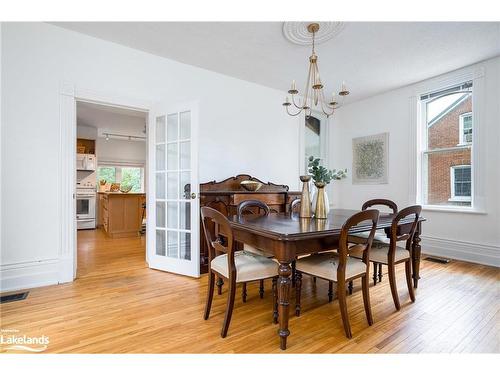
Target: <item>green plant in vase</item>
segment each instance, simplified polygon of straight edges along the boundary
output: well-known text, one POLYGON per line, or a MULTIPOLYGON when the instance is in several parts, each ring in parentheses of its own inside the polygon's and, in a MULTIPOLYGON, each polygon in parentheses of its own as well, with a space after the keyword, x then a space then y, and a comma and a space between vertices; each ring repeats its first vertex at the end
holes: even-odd
POLYGON ((347 169, 341 170, 335 170, 337 169, 330 170, 320 164, 320 159, 313 156, 309 156, 308 171, 311 175, 317 190, 317 192, 313 201, 313 207, 315 207, 315 217, 319 219, 326 219, 328 214, 329 208, 328 200, 326 195, 325 188, 332 180, 340 180, 347 177, 347 169))

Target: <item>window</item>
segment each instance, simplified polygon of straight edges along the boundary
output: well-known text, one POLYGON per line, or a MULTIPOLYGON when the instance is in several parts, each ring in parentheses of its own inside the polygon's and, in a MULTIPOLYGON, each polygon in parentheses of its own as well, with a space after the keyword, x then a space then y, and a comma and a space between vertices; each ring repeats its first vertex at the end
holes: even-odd
POLYGON ((425 94, 420 96, 422 140, 420 154, 421 152, 421 203, 430 206, 459 206, 472 207, 473 180, 472 175, 473 119, 472 98, 473 94, 471 81, 462 84, 425 94))
POLYGON ((460 115, 459 124, 460 125, 459 134, 460 141, 459 144, 468 144, 472 143, 472 114, 473 113, 470 112, 460 115))
POLYGON ((471 200, 471 169, 470 165, 463 165, 459 166, 455 166, 451 167, 450 171, 451 179, 451 200, 458 201, 464 201, 466 202, 471 200))
POLYGON ((132 166, 113 166, 107 165, 105 166, 99 166, 97 176, 98 174, 98 181, 102 180, 106 180, 107 183, 119 183, 124 186, 132 186, 131 192, 144 192, 144 168, 140 167, 132 166))

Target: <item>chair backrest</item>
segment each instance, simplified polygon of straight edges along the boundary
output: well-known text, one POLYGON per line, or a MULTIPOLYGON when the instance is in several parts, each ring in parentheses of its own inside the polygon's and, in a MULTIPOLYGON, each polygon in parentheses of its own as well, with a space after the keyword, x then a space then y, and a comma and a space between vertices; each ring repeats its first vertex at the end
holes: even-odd
POLYGON ((345 279, 345 269, 349 247, 349 230, 353 227, 363 222, 367 221, 371 222, 369 235, 366 239, 366 242, 355 245, 357 249, 363 252, 363 261, 366 265, 368 272, 369 262, 369 254, 375 233, 379 215, 379 211, 374 209, 370 209, 356 213, 346 220, 342 227, 339 242, 339 247, 338 251, 339 255, 338 280, 345 279))
POLYGON ((390 242, 389 259, 394 256, 397 242, 406 240, 406 249, 410 251, 412 242, 418 223, 421 212, 422 207, 419 205, 413 205, 415 206, 410 206, 403 209, 397 213, 392 222, 391 227, 390 242), (414 216, 411 225, 400 225, 401 220, 413 215, 414 216))
POLYGON ((250 214, 268 216, 271 210, 267 204, 258 200, 245 200, 238 204, 237 208, 237 212, 238 218, 245 214, 250 214))
POLYGON ((201 217, 206 241, 209 251, 209 268, 213 258, 215 258, 217 252, 222 253, 226 253, 228 256, 228 264, 230 273, 236 270, 234 261, 233 232, 228 220, 225 216, 213 208, 207 207, 201 207, 201 217))
POLYGON ((375 206, 380 205, 389 207, 393 212, 395 215, 398 211, 398 208, 396 203, 390 200, 386 199, 373 199, 367 201, 362 205, 362 209, 363 211, 373 206, 375 206))
POLYGON ((301 202, 301 198, 296 198, 291 201, 289 208, 290 213, 299 212, 300 210, 301 202))

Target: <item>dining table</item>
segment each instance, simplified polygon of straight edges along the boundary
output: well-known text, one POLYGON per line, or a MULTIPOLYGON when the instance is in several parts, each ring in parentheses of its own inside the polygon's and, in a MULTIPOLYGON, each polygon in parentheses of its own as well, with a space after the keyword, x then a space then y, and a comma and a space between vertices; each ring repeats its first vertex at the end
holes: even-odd
MULTIPOLYGON (((359 211, 346 209, 334 209, 330 210, 326 219, 304 218, 299 217, 298 213, 276 213, 265 216, 254 215, 232 216, 228 217, 233 233, 233 237, 236 241, 250 245, 260 249, 265 249, 266 253, 273 254, 278 263, 278 303, 279 325, 278 333, 280 341, 280 349, 285 350, 287 346, 287 339, 290 335, 289 324, 289 313, 292 264, 299 256, 337 249, 342 226, 348 218, 359 211)), ((412 275, 414 287, 418 286, 421 253, 420 237, 424 218, 420 217, 411 245, 412 275)), ((384 230, 387 236, 390 236, 392 220, 395 214, 380 212, 376 230, 384 230)), ((363 222, 348 231, 353 234, 371 230, 371 223, 363 222)), ((414 220, 411 216, 400 221, 398 228, 405 226, 411 226, 414 220)))

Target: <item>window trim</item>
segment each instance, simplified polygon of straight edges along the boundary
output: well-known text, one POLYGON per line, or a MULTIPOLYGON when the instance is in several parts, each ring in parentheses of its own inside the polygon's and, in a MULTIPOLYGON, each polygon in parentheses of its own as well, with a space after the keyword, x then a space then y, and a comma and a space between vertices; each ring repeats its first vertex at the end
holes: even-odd
POLYGON ((139 168, 141 173, 140 180, 141 178, 141 191, 135 193, 145 193, 145 166, 142 164, 132 163, 128 164, 124 163, 102 162, 104 163, 98 163, 97 168, 97 176, 99 176, 99 168, 115 168, 115 180, 117 183, 121 183, 122 175, 122 168, 139 168))
POLYGON ((459 116, 459 144, 457 145, 472 145, 474 138, 473 136, 471 142, 466 142, 464 138, 464 119, 467 115, 472 117, 472 132, 474 127, 473 118, 473 113, 472 111, 470 112, 464 113, 459 116))
POLYGON ((473 185, 472 176, 472 165, 455 165, 450 167, 450 192, 451 198, 448 200, 451 202, 471 202, 472 200, 472 183, 473 185), (469 196, 456 196, 455 193, 455 170, 459 168, 469 168, 471 172, 470 171, 471 177, 471 195, 469 196))
POLYGON ((482 144, 486 142, 484 133, 481 128, 481 124, 486 115, 485 111, 486 95, 485 83, 487 77, 486 68, 487 63, 480 63, 464 68, 425 80, 412 86, 408 99, 408 114, 410 126, 408 151, 409 155, 408 192, 408 204, 421 204, 424 211, 475 214, 488 214, 490 210, 487 203, 484 170, 487 158, 486 151, 482 144), (474 132, 472 154, 472 167, 473 181, 471 206, 447 206, 423 205, 422 181, 421 144, 423 139, 420 125, 421 110, 420 99, 422 93, 436 91, 443 87, 450 87, 458 82, 464 82, 469 80, 473 81, 474 92, 472 100, 473 104, 473 120, 474 132))

